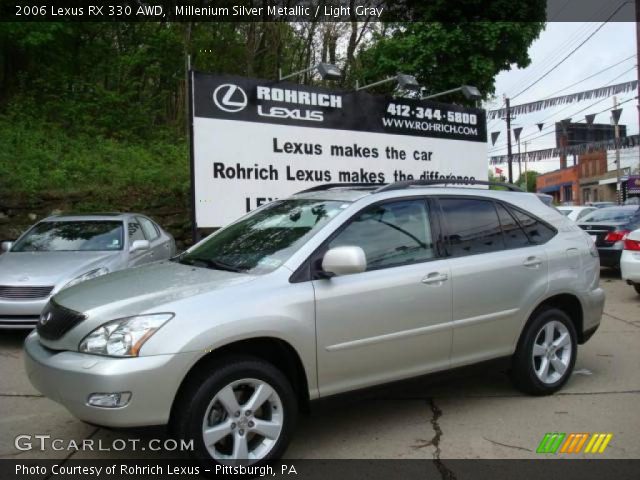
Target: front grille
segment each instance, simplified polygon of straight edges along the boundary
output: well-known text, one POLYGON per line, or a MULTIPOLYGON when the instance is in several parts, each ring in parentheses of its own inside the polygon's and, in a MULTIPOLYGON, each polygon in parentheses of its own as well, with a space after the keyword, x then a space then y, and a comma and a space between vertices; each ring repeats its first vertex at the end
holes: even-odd
POLYGON ((8 286, 0 285, 0 298, 12 300, 29 300, 46 298, 50 294, 54 287, 52 286, 8 286))
POLYGON ((35 327, 38 321, 39 317, 38 315, 0 315, 0 328, 31 328, 35 327))
POLYGON ((86 315, 61 306, 51 299, 41 314, 41 319, 37 326, 38 333, 42 338, 50 340, 57 340, 79 323, 86 319, 86 315))

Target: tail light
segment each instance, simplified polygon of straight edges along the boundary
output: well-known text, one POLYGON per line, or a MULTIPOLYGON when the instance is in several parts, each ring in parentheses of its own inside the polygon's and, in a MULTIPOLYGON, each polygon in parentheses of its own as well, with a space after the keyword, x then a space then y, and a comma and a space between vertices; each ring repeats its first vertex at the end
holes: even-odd
POLYGON ((610 232, 605 236, 604 241, 607 242, 614 243, 625 239, 625 237, 631 232, 628 230, 619 230, 621 231, 616 231, 610 232))
POLYGON ((640 241, 636 240, 625 239, 624 244, 624 248, 625 250, 636 251, 640 251, 640 241))

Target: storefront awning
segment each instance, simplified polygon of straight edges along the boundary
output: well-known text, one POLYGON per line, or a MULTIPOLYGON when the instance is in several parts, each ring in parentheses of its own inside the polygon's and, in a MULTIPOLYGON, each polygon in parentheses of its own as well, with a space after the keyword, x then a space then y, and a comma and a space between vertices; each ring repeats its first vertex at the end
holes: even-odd
POLYGON ((538 190, 539 193, 546 193, 558 191, 563 187, 572 185, 572 182, 566 182, 561 184, 545 187, 543 188, 538 190))

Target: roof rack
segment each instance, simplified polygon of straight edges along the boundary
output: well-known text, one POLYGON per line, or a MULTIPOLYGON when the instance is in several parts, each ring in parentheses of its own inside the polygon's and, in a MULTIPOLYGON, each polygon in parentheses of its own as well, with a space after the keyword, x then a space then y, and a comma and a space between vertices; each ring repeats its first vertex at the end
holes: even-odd
POLYGON ((429 180, 407 180, 388 184, 378 183, 331 183, 318 185, 301 191, 296 193, 304 193, 329 190, 335 188, 348 188, 356 190, 363 190, 374 189, 374 193, 379 193, 387 191, 402 190, 413 186, 458 185, 466 185, 471 186, 476 185, 493 186, 505 188, 513 192, 524 192, 522 189, 515 185, 508 183, 477 180, 451 179, 429 180))
POLYGON ((445 186, 450 184, 455 185, 467 185, 471 186, 476 185, 495 186, 505 188, 513 192, 524 192, 522 189, 515 185, 508 183, 477 180, 451 179, 441 179, 439 180, 411 180, 401 181, 382 186, 375 191, 375 193, 404 189, 413 186, 422 186, 443 185, 445 186))
POLYGON ((387 185, 383 183, 329 183, 319 185, 297 192, 297 194, 304 193, 329 190, 335 188, 340 188, 363 189, 378 189, 387 185))

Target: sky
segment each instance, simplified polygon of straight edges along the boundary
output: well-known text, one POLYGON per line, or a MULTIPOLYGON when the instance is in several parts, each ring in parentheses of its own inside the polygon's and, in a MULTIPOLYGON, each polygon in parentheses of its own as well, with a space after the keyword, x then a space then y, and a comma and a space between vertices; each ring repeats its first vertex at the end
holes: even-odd
MULTIPOLYGON (((603 22, 573 22, 567 23, 551 22, 529 48, 531 63, 527 68, 501 72, 496 78, 496 99, 483 105, 488 109, 501 108, 504 94, 514 98, 511 105, 529 102, 553 96, 563 95, 637 79, 636 24, 631 22, 607 23, 571 56, 552 72, 522 94, 518 93, 542 76, 597 29, 603 22), (619 62, 620 64, 570 88, 561 90, 619 62)), ((528 149, 533 150, 555 147, 554 127, 538 131, 537 123, 544 122, 547 127, 557 121, 567 118, 584 123, 584 115, 613 108, 613 98, 587 100, 519 116, 511 122, 513 127, 523 127, 520 141, 529 140, 528 149)), ((492 120, 487 123, 489 156, 506 154, 506 126, 504 120, 492 120), (491 132, 501 131, 494 147, 490 144, 491 132)), ((619 107, 623 109, 620 124, 627 126, 627 135, 639 134, 637 100, 632 100, 619 107)), ((559 167, 558 159, 539 162, 529 167, 542 172, 553 170, 559 167)), ((610 123, 610 114, 608 110, 595 116, 595 123, 610 123)), ((619 104, 636 96, 637 90, 617 96, 619 104)), ((512 151, 517 153, 517 144, 512 151)), ((525 146, 521 143, 522 152, 525 146)))

